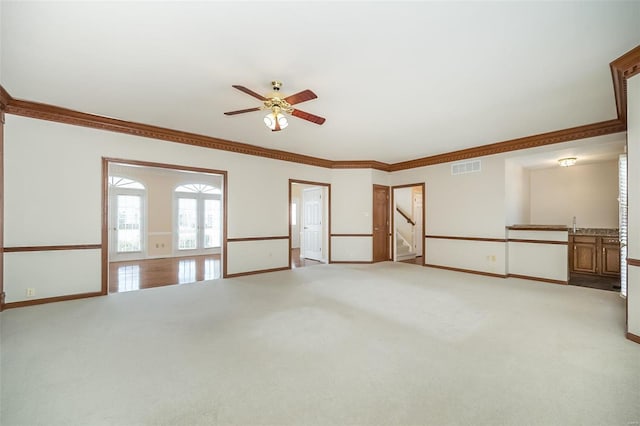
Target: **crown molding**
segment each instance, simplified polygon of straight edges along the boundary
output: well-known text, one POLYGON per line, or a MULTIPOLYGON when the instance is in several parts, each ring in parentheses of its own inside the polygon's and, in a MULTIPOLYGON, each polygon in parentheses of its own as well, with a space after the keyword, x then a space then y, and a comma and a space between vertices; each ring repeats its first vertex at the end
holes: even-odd
POLYGON ((389 172, 391 164, 373 160, 345 160, 343 161, 333 161, 331 168, 336 169, 355 169, 366 168, 379 170, 389 172))
POLYGON ((4 111, 9 104, 11 102, 12 98, 2 85, 0 85, 0 110, 4 111))
POLYGON ((390 172, 450 162, 465 160, 472 158, 491 155, 564 142, 622 132, 626 130, 626 125, 617 119, 602 122, 570 128, 506 141, 471 148, 392 164, 389 169, 390 172))
POLYGON ((181 131, 150 125, 138 123, 87 113, 77 111, 57 106, 41 103, 11 98, 6 109, 7 113, 32 118, 91 128, 168 141, 255 156, 328 168, 332 167, 333 162, 325 159, 278 150, 263 148, 258 146, 237 142, 181 131))
POLYGON ((461 150, 390 164, 373 160, 352 160, 336 161, 278 150, 186 132, 81 112, 65 108, 31 101, 15 99, 0 85, 0 108, 10 114, 109 131, 209 148, 326 168, 339 169, 373 169, 389 172, 397 171, 519 150, 622 132, 626 131, 626 79, 640 73, 640 45, 610 63, 612 75, 617 113, 616 119, 489 144, 461 150))
POLYGON ((264 148, 253 145, 145 124, 138 123, 82 112, 47 104, 12 98, 3 88, 2 91, 8 101, 6 112, 10 114, 73 125, 180 143, 243 154, 334 169, 358 169, 367 168, 391 172, 490 155, 608 134, 626 131, 626 125, 618 119, 520 138, 402 162, 390 164, 373 160, 357 160, 335 161, 278 150, 264 148))
POLYGON ((639 45, 615 60, 610 64, 612 68, 616 69, 621 71, 624 78, 627 79, 639 73, 640 73, 640 45, 639 45))
POLYGON ((640 72, 640 45, 610 63, 610 67, 612 75, 618 118, 626 124, 627 89, 626 84, 626 80, 640 72))

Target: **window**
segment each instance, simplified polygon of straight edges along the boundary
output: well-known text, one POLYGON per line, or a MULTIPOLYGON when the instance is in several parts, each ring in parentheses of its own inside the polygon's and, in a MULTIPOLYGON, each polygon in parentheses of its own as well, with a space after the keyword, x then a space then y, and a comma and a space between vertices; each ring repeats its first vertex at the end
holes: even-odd
POLYGON ((109 176, 109 186, 116 188, 133 189, 137 189, 144 190, 145 188, 143 184, 137 181, 121 177, 113 176, 109 176))
POLYGON ((221 194, 221 190, 212 186, 204 184, 189 184, 185 185, 181 185, 176 188, 176 192, 194 193, 203 194, 214 194, 219 195, 221 194))
POLYGON ((619 227, 620 249, 621 295, 626 298, 627 295, 627 254, 628 232, 628 208, 627 179, 627 154, 621 154, 619 158, 619 195, 618 199, 619 203, 619 227))
POLYGON ((194 251, 221 247, 221 189, 205 184, 185 184, 177 187, 175 191, 176 195, 177 247, 179 251, 188 250, 194 251))

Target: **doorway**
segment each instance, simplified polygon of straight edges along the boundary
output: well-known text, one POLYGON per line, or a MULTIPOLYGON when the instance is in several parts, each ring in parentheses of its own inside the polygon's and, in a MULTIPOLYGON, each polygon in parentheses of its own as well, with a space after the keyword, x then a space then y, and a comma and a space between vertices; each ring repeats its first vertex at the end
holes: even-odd
POLYGON ((424 248, 425 210, 425 183, 392 186, 392 235, 393 261, 400 262, 423 265, 425 264, 424 248))
POLYGON ((226 262, 224 256, 226 245, 226 172, 154 163, 104 158, 103 163, 103 241, 106 245, 103 258, 103 290, 106 294, 161 286, 190 283, 220 278, 226 276, 226 262))
POLYGON ((290 268, 296 268, 329 262, 330 254, 329 245, 330 223, 330 184, 289 179, 289 226, 290 268))
POLYGON ((372 259, 374 263, 384 261, 390 260, 389 252, 389 209, 390 205, 389 200, 389 187, 380 185, 373 185, 373 217, 372 219, 373 231, 372 235, 373 239, 373 250, 372 259))

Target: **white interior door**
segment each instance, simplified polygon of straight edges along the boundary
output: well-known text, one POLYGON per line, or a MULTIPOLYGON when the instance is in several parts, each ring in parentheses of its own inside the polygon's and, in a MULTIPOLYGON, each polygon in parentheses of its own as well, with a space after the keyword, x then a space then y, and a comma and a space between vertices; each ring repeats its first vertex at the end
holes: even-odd
POLYGON ((301 256, 310 259, 321 261, 323 260, 322 251, 323 246, 322 229, 322 214, 323 210, 322 197, 322 188, 316 187, 303 190, 303 218, 302 245, 301 256))

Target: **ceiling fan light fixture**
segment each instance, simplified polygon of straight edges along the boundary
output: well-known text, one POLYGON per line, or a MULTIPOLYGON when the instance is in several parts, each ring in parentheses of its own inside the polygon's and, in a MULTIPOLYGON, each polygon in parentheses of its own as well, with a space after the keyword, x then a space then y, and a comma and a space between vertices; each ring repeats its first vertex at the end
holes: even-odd
POLYGON ((565 158, 562 158, 558 160, 559 165, 562 167, 568 167, 572 166, 576 164, 577 158, 575 157, 569 157, 565 158))
POLYGON ((276 130, 276 119, 278 123, 281 130, 288 126, 288 120, 283 114, 279 113, 269 112, 264 118, 264 122, 267 127, 272 130, 276 130))
POLYGON ((273 91, 270 95, 264 96, 243 86, 237 85, 232 85, 232 87, 262 101, 263 106, 232 111, 224 112, 224 115, 231 116, 256 111, 265 110, 270 111, 263 119, 266 126, 273 131, 280 131, 288 126, 288 119, 283 113, 289 114, 297 118, 311 122, 320 126, 326 121, 325 118, 291 107, 294 105, 311 100, 316 99, 317 95, 308 89, 302 91, 289 96, 283 97, 279 94, 280 89, 283 84, 279 81, 272 81, 272 85, 273 91))

